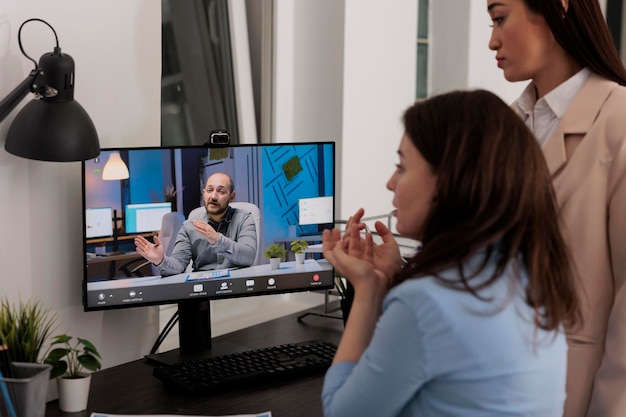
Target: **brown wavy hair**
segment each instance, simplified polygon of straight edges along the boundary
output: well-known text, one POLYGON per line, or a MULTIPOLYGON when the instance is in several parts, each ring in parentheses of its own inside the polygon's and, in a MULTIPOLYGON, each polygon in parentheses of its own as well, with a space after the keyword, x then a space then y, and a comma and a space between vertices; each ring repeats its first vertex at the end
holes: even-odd
POLYGON ((579 310, 567 248, 559 229, 557 206, 549 172, 537 141, 518 115, 496 95, 484 90, 448 92, 417 103, 405 111, 403 118, 405 133, 437 174, 436 198, 423 231, 421 251, 414 256, 396 277, 395 284, 411 278, 433 276, 445 285, 470 292, 480 299, 478 291, 496 281, 510 263, 527 272, 529 279, 525 289, 526 302, 535 309, 535 325, 547 330, 557 329, 561 323, 573 325, 579 318, 579 310), (487 281, 472 282, 495 255, 497 263, 495 271, 487 281), (482 265, 475 271, 464 271, 464 263, 481 251, 485 253, 482 265), (458 279, 443 278, 439 273, 450 268, 457 268, 460 273, 458 279))
POLYGON ((594 72, 621 85, 626 85, 626 71, 610 34, 608 27, 601 10, 599 0, 569 0, 567 11, 564 9, 561 0, 522 0, 528 10, 543 16, 560 46, 581 66, 588 67, 594 72))

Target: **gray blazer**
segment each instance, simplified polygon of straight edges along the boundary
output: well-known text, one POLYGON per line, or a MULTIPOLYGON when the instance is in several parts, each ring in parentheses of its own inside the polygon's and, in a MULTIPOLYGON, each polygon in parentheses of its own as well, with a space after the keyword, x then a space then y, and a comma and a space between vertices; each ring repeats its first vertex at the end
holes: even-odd
POLYGON ((208 217, 205 207, 200 207, 192 211, 182 226, 176 238, 176 242, 170 256, 165 256, 163 262, 157 266, 162 276, 166 276, 181 273, 185 271, 190 261, 192 261, 193 270, 202 270, 221 269, 235 267, 246 267, 253 264, 256 256, 257 240, 255 221, 251 213, 235 208, 226 234, 222 234, 214 245, 210 244, 206 238, 197 231, 192 224, 191 220, 202 220, 208 222, 208 217))

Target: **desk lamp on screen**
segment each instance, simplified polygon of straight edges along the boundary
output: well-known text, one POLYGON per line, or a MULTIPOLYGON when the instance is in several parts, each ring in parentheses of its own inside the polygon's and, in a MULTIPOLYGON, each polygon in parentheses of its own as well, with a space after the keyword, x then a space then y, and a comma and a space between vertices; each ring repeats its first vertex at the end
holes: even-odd
POLYGON ((0 122, 5 119, 30 91, 34 93, 36 100, 32 100, 16 115, 8 131, 5 148, 8 152, 24 158, 47 161, 79 161, 95 157, 100 153, 98 136, 94 125, 86 111, 74 98, 74 61, 71 56, 61 52, 56 33, 48 23, 40 19, 29 19, 22 23, 18 32, 18 42, 23 55, 34 63, 34 68, 25 80, 24 80, 0 102, 0 122), (34 21, 45 23, 53 32, 56 42, 53 52, 42 55, 38 63, 25 53, 21 41, 21 31, 25 24, 34 21))
MULTIPOLYGON (((109 153, 108 159, 102 171, 102 180, 110 181, 123 180, 128 179, 130 176, 129 171, 127 166, 121 157, 120 153, 116 151, 109 153)), ((118 216, 117 209, 114 209, 110 219, 113 225, 113 243, 112 247, 113 251, 119 251, 118 240, 119 232, 120 228, 118 222, 124 220, 123 218, 118 216)))
MULTIPOLYGON (((217 173, 224 173, 232 177, 235 194, 234 201, 256 206, 259 212, 258 233, 255 237, 257 249, 264 251, 271 243, 280 243, 288 249, 295 228, 294 240, 311 229, 318 233, 334 226, 335 150, 333 142, 290 143, 185 146, 173 147, 135 147, 103 149, 103 153, 120 152, 128 166, 131 181, 122 188, 113 187, 94 172, 95 160, 87 160, 82 164, 83 204, 85 209, 104 207, 104 202, 126 209, 126 227, 119 241, 125 254, 113 257, 99 257, 95 250, 102 240, 88 236, 89 229, 84 227, 84 251, 83 304, 86 311, 128 308, 165 304, 178 304, 179 349, 166 352, 151 352, 147 357, 160 363, 172 363, 211 353, 227 353, 230 346, 212 345, 211 336, 210 301, 296 292, 329 290, 334 287, 334 270, 321 254, 313 255, 301 265, 294 262, 292 253, 277 271, 271 269, 267 258, 255 257, 251 264, 235 264, 236 237, 222 242, 223 252, 216 251, 216 258, 233 259, 232 267, 220 261, 188 266, 186 255, 181 256, 180 271, 159 275, 161 270, 152 269, 134 249, 134 236, 141 235, 152 240, 151 233, 144 232, 159 229, 158 217, 168 216, 170 211, 179 212, 186 219, 205 210, 202 196, 207 179, 217 173), (176 184, 178 201, 175 207, 167 202, 164 190, 168 184, 176 184), (142 265, 141 270, 134 265, 142 265)), ((193 244, 183 236, 193 233, 188 226, 184 226, 179 251, 189 253, 193 262, 193 244)), ((247 212, 238 211, 237 218, 224 230, 223 237, 233 228, 242 227, 247 212)), ((277 303, 285 302, 279 297, 274 297, 277 303)), ((160 335, 154 346, 163 341, 160 335)))

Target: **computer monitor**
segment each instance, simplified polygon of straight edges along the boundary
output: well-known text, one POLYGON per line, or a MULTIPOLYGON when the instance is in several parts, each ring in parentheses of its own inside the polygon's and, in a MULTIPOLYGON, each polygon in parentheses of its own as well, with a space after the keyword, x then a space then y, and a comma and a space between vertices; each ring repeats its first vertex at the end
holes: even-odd
POLYGON ((172 211, 172 202, 162 202, 160 203, 150 203, 128 204, 125 207, 125 230, 126 234, 153 232, 160 230, 163 216, 172 211))
POLYGON ((116 213, 125 213, 114 237, 95 239, 84 218, 84 250, 83 303, 85 311, 115 309, 178 303, 180 350, 182 354, 200 352, 211 347, 209 300, 330 289, 334 287, 334 270, 321 253, 310 253, 303 266, 296 263, 288 243, 305 235, 310 243, 321 243, 321 236, 311 236, 310 227, 319 232, 334 226, 335 177, 335 147, 333 142, 231 145, 227 147, 194 146, 176 147, 103 149, 99 158, 82 162, 82 192, 85 218, 90 211, 106 202, 116 213), (181 213, 186 220, 192 210, 203 207, 202 194, 206 179, 215 172, 225 172, 234 180, 235 201, 252 203, 259 208, 260 216, 258 247, 262 254, 271 243, 281 243, 289 253, 278 270, 271 270, 269 259, 258 255, 253 266, 212 271, 188 271, 170 276, 163 276, 135 250, 134 239, 138 234, 152 240, 156 232, 159 216, 170 211, 181 213), (107 152, 118 151, 129 168, 129 178, 122 180, 102 180, 102 172, 107 152), (119 249, 114 256, 100 256, 95 249, 114 242, 119 249))
POLYGON ((85 210, 85 237, 89 238, 108 237, 113 236, 113 211, 112 207, 87 207, 85 210))

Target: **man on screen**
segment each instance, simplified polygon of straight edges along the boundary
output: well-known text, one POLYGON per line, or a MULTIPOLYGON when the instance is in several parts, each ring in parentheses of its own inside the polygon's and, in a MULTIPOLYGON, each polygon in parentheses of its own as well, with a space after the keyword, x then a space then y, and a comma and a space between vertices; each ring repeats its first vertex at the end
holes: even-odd
POLYGON ((255 222, 252 214, 229 206, 235 196, 233 179, 225 173, 214 173, 207 179, 203 192, 204 210, 198 209, 192 211, 178 233, 172 253, 168 256, 164 253, 163 246, 156 235, 153 243, 141 236, 136 237, 134 241, 137 251, 156 266, 162 276, 168 276, 184 272, 191 260, 193 270, 207 270, 249 266, 254 263, 257 247, 255 222))

